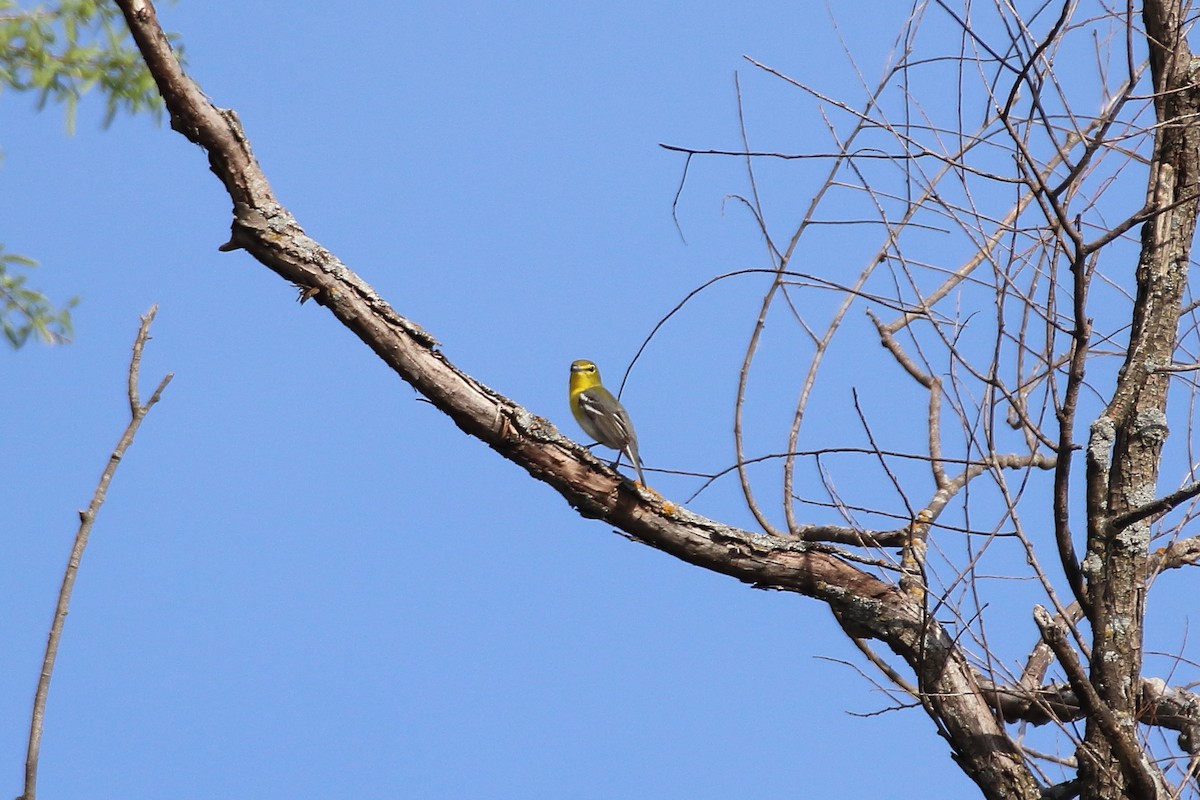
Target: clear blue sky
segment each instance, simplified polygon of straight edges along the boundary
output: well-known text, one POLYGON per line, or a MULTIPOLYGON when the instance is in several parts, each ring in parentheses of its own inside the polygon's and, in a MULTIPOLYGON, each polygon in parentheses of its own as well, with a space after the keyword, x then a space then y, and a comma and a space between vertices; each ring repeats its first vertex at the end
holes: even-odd
MULTIPOLYGON (((142 372, 145 393, 166 370, 177 376, 122 465, 85 557, 50 698, 39 788, 44 798, 543 798, 926 797, 974 795, 929 721, 917 710, 860 718, 889 704, 847 661, 862 661, 818 602, 755 590, 641 547, 574 513, 557 494, 454 428, 326 314, 243 253, 223 254, 231 210, 200 149, 146 119, 123 119, 100 131, 101 102, 84 103, 76 136, 66 136, 59 111, 34 114, 32 97, 0 95, 0 242, 42 263, 32 280, 58 300, 79 294, 74 345, 0 353, 5 394, 0 493, 0 740, 7 795, 19 794, 28 711, 56 591, 78 517, 125 422, 124 374, 139 313, 161 307, 142 372)), ((742 60, 744 53, 842 97, 862 97, 825 9, 818 3, 428 3, 209 2, 161 8, 164 26, 183 35, 191 73, 217 105, 235 108, 278 195, 306 228, 406 315, 428 328, 463 369, 581 439, 564 404, 569 361, 592 357, 616 384, 646 335, 686 292, 718 273, 769 264, 750 215, 725 195, 748 190, 738 162, 695 160, 678 210, 685 242, 670 216, 684 161, 657 144, 739 148, 733 73, 740 70, 753 147, 793 151, 832 149, 811 103, 742 60)), ((732 462, 732 387, 764 282, 745 280, 707 294, 664 330, 632 372, 625 394, 650 468, 714 471, 732 462)), ((866 79, 873 84, 906 9, 878 2, 838 8, 866 79)), ((778 166, 769 207, 785 229, 819 183, 815 166, 778 166)), ((735 524, 751 525, 731 480, 700 496, 693 509, 735 524)), ((800 332, 776 326, 780 374, 799 368, 800 332)), ((861 260, 839 267, 836 241, 809 256, 835 278, 856 274, 861 260)), ((756 453, 782 450, 787 412, 767 424, 756 453)), ((666 497, 685 499, 699 482, 660 474, 655 484, 666 497)), ((762 502, 774 510, 779 490, 766 483, 762 502)))

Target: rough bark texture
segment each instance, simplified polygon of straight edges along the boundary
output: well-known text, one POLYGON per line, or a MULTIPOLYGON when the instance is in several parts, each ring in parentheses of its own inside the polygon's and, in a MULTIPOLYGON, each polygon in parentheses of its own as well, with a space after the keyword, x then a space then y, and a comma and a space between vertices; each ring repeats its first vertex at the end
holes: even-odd
POLYGON ((1098 714, 1089 714, 1083 746, 1078 751, 1083 798, 1156 798, 1162 791, 1161 778, 1142 753, 1136 725, 1141 697, 1145 596, 1149 574, 1150 521, 1144 520, 1119 528, 1112 519, 1155 500, 1162 446, 1167 435, 1166 408, 1170 374, 1162 369, 1172 363, 1196 220, 1200 135, 1195 123, 1200 101, 1195 83, 1197 69, 1181 31, 1180 9, 1176 3, 1148 0, 1142 10, 1149 41, 1158 128, 1148 187, 1148 207, 1163 211, 1142 225, 1140 258, 1137 267, 1137 294, 1130 340, 1114 394, 1104 413, 1092 426, 1088 451, 1089 479, 1094 485, 1088 496, 1104 498, 1089 508, 1087 553, 1083 563, 1093 635, 1090 679, 1100 699, 1118 723, 1119 735, 1104 731, 1098 714))

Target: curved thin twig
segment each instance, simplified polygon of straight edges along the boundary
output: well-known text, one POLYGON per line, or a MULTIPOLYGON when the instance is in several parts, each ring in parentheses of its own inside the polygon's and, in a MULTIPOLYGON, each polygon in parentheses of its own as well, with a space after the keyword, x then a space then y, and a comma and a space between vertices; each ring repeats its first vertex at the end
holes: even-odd
POLYGON ((169 372, 144 404, 139 400, 138 380, 144 346, 149 337, 150 326, 157 312, 157 305, 141 318, 141 324, 133 346, 128 375, 128 396, 130 405, 131 419, 110 456, 87 509, 79 511, 80 523, 63 578, 48 639, 42 667, 35 694, 28 742, 23 795, 17 800, 35 800, 41 741, 44 727, 44 716, 51 679, 74 586, 91 531, 117 468, 123 459, 148 411, 157 403, 174 375, 169 372))

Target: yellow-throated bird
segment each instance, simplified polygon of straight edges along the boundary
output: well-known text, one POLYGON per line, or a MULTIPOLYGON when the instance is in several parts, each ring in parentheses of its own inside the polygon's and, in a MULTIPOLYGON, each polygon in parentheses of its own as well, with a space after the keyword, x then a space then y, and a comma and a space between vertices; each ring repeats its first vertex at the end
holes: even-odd
POLYGON ((603 386, 598 368, 590 360, 576 360, 570 365, 569 402, 573 415, 584 432, 600 444, 624 453, 629 457, 637 473, 640 485, 646 486, 638 451, 636 435, 627 411, 612 393, 603 386))

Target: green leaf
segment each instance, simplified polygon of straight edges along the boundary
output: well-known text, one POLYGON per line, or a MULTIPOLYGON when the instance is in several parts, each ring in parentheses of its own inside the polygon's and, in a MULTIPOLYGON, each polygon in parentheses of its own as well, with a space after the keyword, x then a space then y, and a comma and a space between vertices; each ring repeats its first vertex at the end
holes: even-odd
MULTIPOLYGON (((93 0, 57 0, 35 5, 22 5, 14 0, 0 0, 0 90, 36 91, 39 110, 51 101, 63 105, 68 130, 73 130, 77 116, 78 100, 89 91, 98 90, 105 98, 105 125, 119 112, 134 114, 150 111, 157 122, 162 118, 162 104, 155 84, 134 45, 117 9, 111 5, 93 0)), ((178 34, 169 34, 168 39, 182 56, 178 34)))
POLYGON ((73 328, 70 310, 78 303, 78 298, 73 298, 60 308, 56 308, 42 292, 26 287, 28 276, 16 270, 36 268, 36 262, 25 256, 5 252, 0 244, 0 329, 12 348, 21 348, 35 332, 38 338, 49 345, 68 342, 73 334, 73 328))

